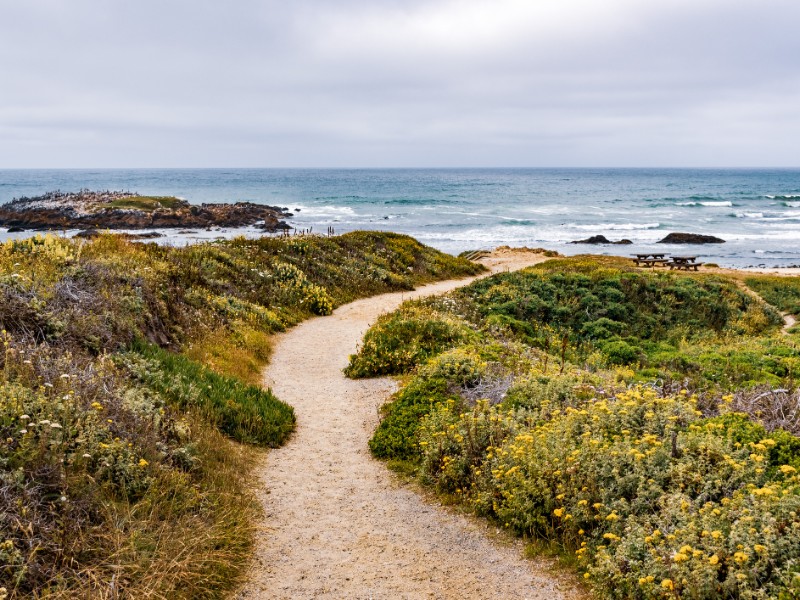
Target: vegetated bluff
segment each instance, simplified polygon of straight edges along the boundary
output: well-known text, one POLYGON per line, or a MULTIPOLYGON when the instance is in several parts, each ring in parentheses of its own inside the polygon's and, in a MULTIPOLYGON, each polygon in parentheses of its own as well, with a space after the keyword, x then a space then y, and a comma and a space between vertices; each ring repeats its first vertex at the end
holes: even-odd
POLYGON ((335 237, 237 239, 178 248, 129 242, 117 235, 102 235, 90 242, 47 235, 0 244, 0 561, 0 596, 12 599, 37 597, 62 598, 105 597, 111 589, 118 598, 221 598, 236 584, 250 558, 257 505, 248 491, 251 467, 257 462, 248 449, 230 439, 260 446, 280 446, 294 428, 293 410, 260 386, 252 385, 269 354, 269 334, 355 298, 413 286, 424 281, 476 273, 480 267, 433 250, 403 235, 358 232, 335 237))

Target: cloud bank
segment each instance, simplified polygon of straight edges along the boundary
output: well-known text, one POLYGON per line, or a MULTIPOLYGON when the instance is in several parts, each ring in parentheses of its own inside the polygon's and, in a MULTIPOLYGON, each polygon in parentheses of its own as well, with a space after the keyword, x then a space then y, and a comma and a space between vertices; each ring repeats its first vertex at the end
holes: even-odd
POLYGON ((493 0, 363 0, 286 2, 242 0, 230 4, 210 1, 0 0, 0 167, 171 167, 240 166, 244 167, 541 166, 798 166, 797 141, 800 137, 800 40, 796 33, 800 4, 793 0, 653 0, 493 0))

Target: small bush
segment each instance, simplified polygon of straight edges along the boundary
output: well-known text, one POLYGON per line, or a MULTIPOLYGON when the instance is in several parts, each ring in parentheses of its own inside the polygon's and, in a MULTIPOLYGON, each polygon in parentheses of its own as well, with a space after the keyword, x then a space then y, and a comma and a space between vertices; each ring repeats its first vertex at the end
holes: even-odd
POLYGON ((392 374, 406 373, 428 358, 446 349, 475 338, 476 334, 463 319, 443 314, 417 303, 406 303, 397 311, 379 318, 376 324, 365 335, 362 347, 357 354, 350 357, 350 362, 345 371, 346 375, 353 378, 392 374))

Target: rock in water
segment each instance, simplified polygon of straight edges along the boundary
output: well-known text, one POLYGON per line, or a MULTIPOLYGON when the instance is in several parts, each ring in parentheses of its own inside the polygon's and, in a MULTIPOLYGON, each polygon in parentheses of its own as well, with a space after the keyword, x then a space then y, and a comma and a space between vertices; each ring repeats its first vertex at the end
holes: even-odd
POLYGON ((674 244, 698 244, 721 243, 725 243, 725 240, 714 236, 689 233, 670 233, 657 243, 674 244))
POLYGON ((40 230, 61 229, 103 230, 108 229, 239 227, 263 222, 262 228, 273 231, 286 213, 279 208, 247 202, 193 205, 177 197, 145 196, 129 192, 95 192, 86 189, 76 193, 51 192, 39 197, 17 199, 0 206, 0 226, 17 227, 40 230))
POLYGON ((602 235, 595 235, 583 240, 579 240, 570 242, 572 244, 611 244, 612 242, 602 235))

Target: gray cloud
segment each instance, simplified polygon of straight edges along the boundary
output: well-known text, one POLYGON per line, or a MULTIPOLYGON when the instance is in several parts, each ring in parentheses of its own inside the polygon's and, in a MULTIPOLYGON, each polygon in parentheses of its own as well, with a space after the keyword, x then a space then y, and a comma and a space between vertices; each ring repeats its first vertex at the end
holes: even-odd
POLYGON ((796 140, 800 137, 800 40, 793 29, 800 20, 800 5, 792 0, 658 0, 647 3, 636 0, 475 0, 292 2, 243 0, 233 3, 173 0, 164 2, 0 0, 0 166, 567 166, 576 165, 797 166, 796 140))

